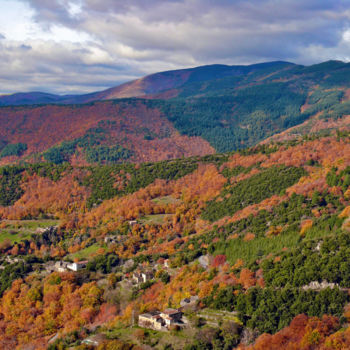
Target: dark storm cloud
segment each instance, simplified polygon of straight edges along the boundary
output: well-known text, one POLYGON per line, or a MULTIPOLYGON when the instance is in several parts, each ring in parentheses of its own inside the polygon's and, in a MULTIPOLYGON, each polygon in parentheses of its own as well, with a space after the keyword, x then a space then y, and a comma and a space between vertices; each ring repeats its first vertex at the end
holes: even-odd
MULTIPOLYGON (((67 83, 80 89, 91 90, 96 88, 95 82, 101 86, 114 85, 126 78, 163 70, 213 63, 246 64, 271 60, 286 60, 307 64, 329 59, 350 60, 350 0, 311 0, 307 1, 293 0, 167 0, 146 1, 142 0, 21 0, 29 4, 35 11, 34 20, 47 31, 55 26, 68 28, 88 35, 90 39, 80 43, 70 43, 47 41, 35 46, 30 42, 21 43, 32 47, 30 53, 33 57, 33 70, 46 68, 63 71, 67 83), (49 54, 41 55, 41 49, 45 53, 48 49, 56 56, 53 63, 49 54)), ((45 76, 52 89, 63 90, 64 79, 51 76, 48 71, 45 76)), ((16 49, 8 47, 9 52, 16 49)))

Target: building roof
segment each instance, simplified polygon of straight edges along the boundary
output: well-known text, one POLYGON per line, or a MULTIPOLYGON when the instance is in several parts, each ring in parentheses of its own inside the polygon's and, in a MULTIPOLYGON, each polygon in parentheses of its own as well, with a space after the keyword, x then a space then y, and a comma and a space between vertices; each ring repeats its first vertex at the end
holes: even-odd
POLYGON ((168 308, 169 309, 165 309, 162 313, 166 315, 170 315, 168 316, 175 314, 181 313, 182 312, 176 309, 168 308))
POLYGON ((151 271, 144 271, 140 273, 143 274, 147 276, 153 276, 153 272, 151 271))
POLYGON ((160 316, 160 311, 154 310, 155 311, 151 311, 143 314, 140 314, 140 316, 148 318, 159 318, 160 316))
POLYGON ((77 265, 81 265, 89 263, 88 262, 88 260, 84 260, 86 261, 82 261, 76 262, 77 265))

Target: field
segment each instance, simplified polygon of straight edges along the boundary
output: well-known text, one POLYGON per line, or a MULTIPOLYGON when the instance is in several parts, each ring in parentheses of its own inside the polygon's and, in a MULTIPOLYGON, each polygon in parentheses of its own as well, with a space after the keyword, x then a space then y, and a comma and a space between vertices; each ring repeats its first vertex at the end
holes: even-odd
POLYGON ((96 243, 75 253, 69 255, 69 258, 74 259, 83 260, 87 259, 97 252, 97 250, 101 247, 100 245, 96 243))
POLYGON ((225 321, 231 321, 236 323, 241 324, 241 323, 237 317, 237 315, 235 312, 231 312, 218 310, 206 309, 204 309, 198 313, 197 316, 205 319, 206 323, 207 324, 211 326, 217 327, 225 321))
POLYGON ((170 220, 172 218, 173 214, 156 214, 154 215, 147 215, 143 217, 139 220, 140 223, 145 224, 149 224, 159 225, 163 224, 166 220, 170 220))
POLYGON ((174 204, 179 202, 180 200, 175 198, 171 196, 166 196, 162 197, 154 198, 155 199, 151 200, 157 204, 162 205, 174 204))
POLYGON ((186 344, 190 344, 190 339, 192 339, 194 335, 194 331, 190 328, 179 331, 163 332, 140 328, 136 326, 134 327, 125 328, 120 327, 115 328, 106 334, 109 338, 118 339, 126 342, 130 342, 142 344, 146 344, 157 350, 161 350, 165 349, 168 344, 172 344, 172 349, 177 350, 182 350, 186 344))
POLYGON ((59 224, 59 220, 3 220, 0 225, 0 243, 5 242, 3 241, 8 240, 13 244, 14 242, 18 242, 22 241, 26 239, 30 239, 32 234, 35 234, 37 229, 46 227, 55 226, 59 224))

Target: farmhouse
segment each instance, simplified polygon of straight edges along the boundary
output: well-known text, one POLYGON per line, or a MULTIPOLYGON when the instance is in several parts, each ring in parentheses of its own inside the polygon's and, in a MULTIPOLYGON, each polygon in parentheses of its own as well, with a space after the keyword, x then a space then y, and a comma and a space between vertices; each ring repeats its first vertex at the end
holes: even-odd
POLYGON ((154 275, 152 271, 145 271, 139 272, 137 271, 133 273, 133 281, 138 284, 146 282, 150 280, 154 277, 154 275))
POLYGON ((164 264, 163 264, 165 268, 169 268, 170 266, 170 264, 169 259, 165 259, 164 262, 164 264))
POLYGON ((117 243, 118 239, 117 241, 117 237, 113 236, 107 236, 104 238, 104 242, 107 244, 110 244, 117 243))
POLYGON ((140 327, 153 329, 156 330, 168 330, 171 325, 183 325, 182 318, 183 314, 180 310, 168 308, 161 312, 159 311, 154 311, 139 315, 138 324, 140 327))
POLYGON ((165 324, 168 326, 181 322, 182 317, 183 313, 180 311, 176 309, 169 308, 167 309, 166 309, 162 312, 161 312, 160 316, 165 320, 165 324))
POLYGON ((164 319, 160 316, 160 312, 158 311, 154 311, 150 312, 139 315, 138 322, 138 324, 140 327, 153 329, 158 330, 166 330, 165 323, 164 319))
POLYGON ((89 261, 81 261, 79 262, 74 262, 72 263, 67 265, 67 268, 73 271, 77 271, 82 269, 85 268, 88 262, 89 261))
POLYGON ((63 272, 67 271, 67 267, 69 263, 67 262, 62 261, 58 261, 54 263, 53 261, 50 261, 46 263, 42 266, 45 268, 46 272, 51 273, 55 271, 59 272, 63 272))
POLYGON ((132 278, 133 282, 134 282, 138 284, 143 282, 143 279, 141 273, 137 272, 134 272, 132 278))

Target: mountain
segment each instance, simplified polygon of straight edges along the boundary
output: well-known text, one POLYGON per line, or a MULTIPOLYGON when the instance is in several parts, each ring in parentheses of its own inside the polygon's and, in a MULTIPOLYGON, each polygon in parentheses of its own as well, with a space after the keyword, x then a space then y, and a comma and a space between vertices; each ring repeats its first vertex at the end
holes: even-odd
POLYGON ((0 96, 0 106, 17 105, 26 105, 39 104, 52 103, 56 103, 60 101, 61 97, 57 95, 40 92, 31 92, 27 93, 18 93, 7 95, 0 96))
POLYGON ((56 95, 39 92, 19 93, 11 95, 0 96, 0 106, 13 105, 23 105, 53 103, 61 103, 65 104, 80 103, 86 103, 99 100, 104 100, 122 98, 138 97, 161 93, 162 92, 175 89, 186 84, 190 84, 196 82, 202 82, 219 79, 230 76, 239 76, 270 67, 288 66, 293 64, 285 62, 270 62, 268 63, 258 64, 246 66, 211 65, 187 69, 169 71, 152 74, 147 76, 103 91, 82 95, 56 95))
POLYGON ((46 160, 58 162, 68 161, 77 164, 110 163, 152 161, 230 151, 253 146, 267 139, 278 141, 299 137, 311 133, 327 132, 336 128, 349 129, 350 101, 350 65, 339 61, 330 61, 310 66, 303 66, 285 62, 273 62, 244 66, 213 65, 158 73, 100 92, 83 95, 59 96, 39 93, 19 94, 2 97, 2 104, 12 103, 13 105, 0 107, 0 160, 3 165, 23 159, 31 162, 46 160))

